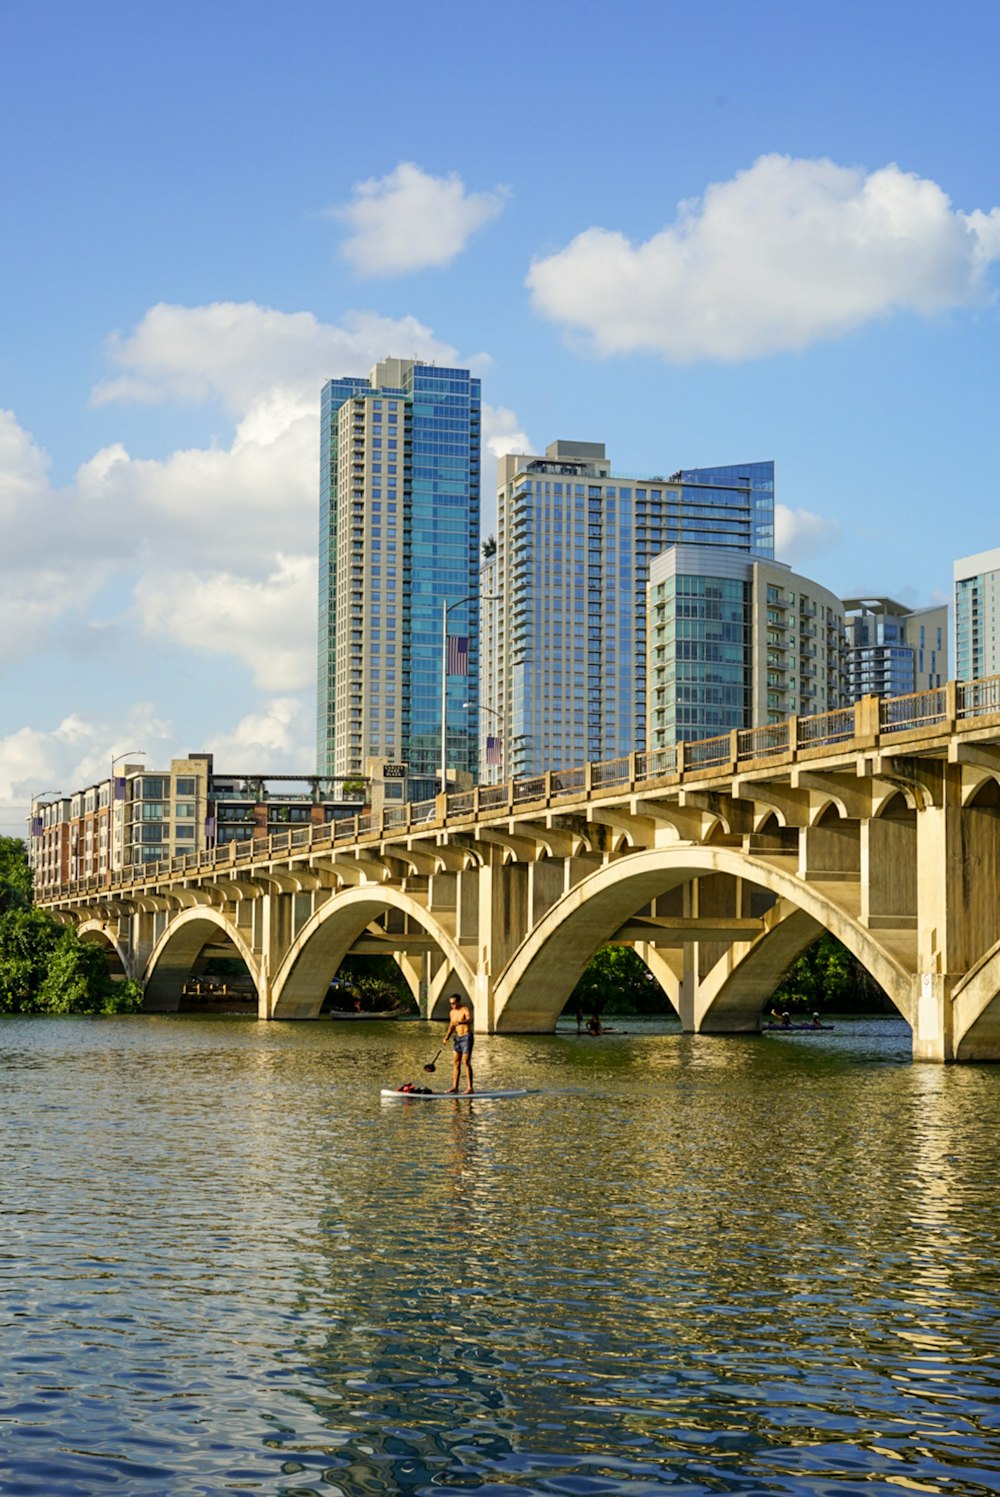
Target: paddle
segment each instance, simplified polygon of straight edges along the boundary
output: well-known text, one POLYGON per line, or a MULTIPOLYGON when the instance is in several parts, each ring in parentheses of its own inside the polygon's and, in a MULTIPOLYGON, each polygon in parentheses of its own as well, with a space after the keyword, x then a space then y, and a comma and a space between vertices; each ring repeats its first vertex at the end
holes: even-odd
POLYGON ((435 1063, 444 1048, 443 1045, 438 1051, 430 1063, 424 1065, 423 1068, 425 1072, 435 1072, 435 1063))

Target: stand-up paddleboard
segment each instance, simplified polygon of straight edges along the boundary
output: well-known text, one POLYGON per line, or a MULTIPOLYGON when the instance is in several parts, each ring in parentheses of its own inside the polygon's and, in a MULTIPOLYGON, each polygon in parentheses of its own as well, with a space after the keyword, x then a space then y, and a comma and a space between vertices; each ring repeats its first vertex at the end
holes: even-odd
POLYGON ((521 1097, 533 1094, 530 1089, 504 1089, 478 1090, 471 1094, 464 1092, 405 1091, 391 1088, 381 1088, 380 1095, 382 1099, 417 1100, 421 1101, 442 1100, 492 1100, 521 1097))

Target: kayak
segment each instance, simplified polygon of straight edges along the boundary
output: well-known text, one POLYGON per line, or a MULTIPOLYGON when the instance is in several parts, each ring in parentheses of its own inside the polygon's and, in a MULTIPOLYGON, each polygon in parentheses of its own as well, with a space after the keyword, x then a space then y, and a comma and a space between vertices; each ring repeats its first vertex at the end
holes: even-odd
POLYGON ((761 1025, 762 1031, 786 1032, 798 1032, 807 1033, 832 1030, 836 1027, 832 1025, 792 1024, 788 1025, 776 1024, 761 1025))
POLYGON ((470 1094, 463 1092, 407 1092, 391 1088, 382 1088, 380 1094, 383 1099, 417 1100, 421 1101, 440 1100, 488 1100, 521 1097, 533 1094, 529 1089, 508 1089, 480 1090, 470 1094))

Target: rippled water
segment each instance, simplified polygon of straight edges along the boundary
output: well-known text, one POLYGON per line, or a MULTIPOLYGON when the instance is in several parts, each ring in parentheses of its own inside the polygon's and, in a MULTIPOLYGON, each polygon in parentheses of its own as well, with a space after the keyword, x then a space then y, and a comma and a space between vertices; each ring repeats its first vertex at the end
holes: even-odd
POLYGON ((259 1024, 249 1019, 145 1018, 0 1022, 2 1137, 0 1491, 7 1494, 430 1493, 445 1486, 501 1493, 822 1493, 905 1490, 963 1494, 1000 1491, 999 1070, 911 1065, 908 1030, 892 1022, 840 1025, 834 1034, 708 1040, 643 1025, 596 1042, 574 1034, 478 1041, 479 1084, 534 1087, 538 1093, 510 1102, 379 1102, 378 1087, 423 1076, 440 1032, 420 1023, 259 1024))

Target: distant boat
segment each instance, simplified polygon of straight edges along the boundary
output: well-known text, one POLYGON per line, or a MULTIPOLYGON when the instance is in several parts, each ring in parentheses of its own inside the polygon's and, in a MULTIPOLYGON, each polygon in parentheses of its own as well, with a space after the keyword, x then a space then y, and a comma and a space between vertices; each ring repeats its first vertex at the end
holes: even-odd
POLYGON ((810 1033, 833 1030, 836 1026, 823 1024, 818 1025, 812 1024, 791 1024, 771 1023, 760 1026, 762 1031, 810 1033))
POLYGON ((382 1020, 412 1018, 419 1017, 415 1012, 400 1007, 389 1010, 376 1011, 354 1010, 324 1010, 323 1017, 336 1020, 382 1020))

